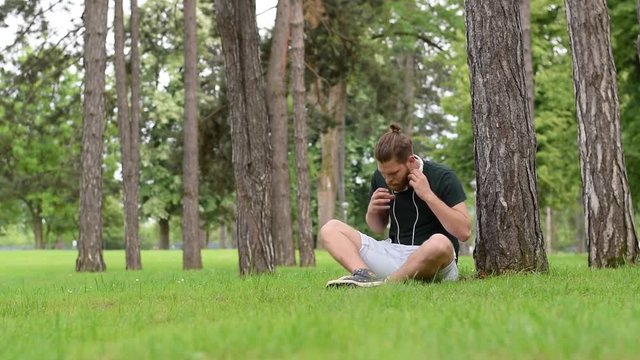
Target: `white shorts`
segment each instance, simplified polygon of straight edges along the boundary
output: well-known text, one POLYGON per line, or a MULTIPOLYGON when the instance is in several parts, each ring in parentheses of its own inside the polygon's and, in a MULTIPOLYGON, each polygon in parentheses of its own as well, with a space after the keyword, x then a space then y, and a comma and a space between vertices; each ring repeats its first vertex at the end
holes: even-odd
MULTIPOLYGON (((378 241, 365 234, 360 233, 361 239, 360 255, 370 269, 380 276, 386 277, 393 273, 403 265, 407 259, 420 246, 405 245, 394 243, 389 239, 382 241, 378 241)), ((458 279, 458 269, 456 261, 455 250, 453 250, 454 259, 446 266, 438 271, 434 277, 433 281, 454 281, 458 279)))

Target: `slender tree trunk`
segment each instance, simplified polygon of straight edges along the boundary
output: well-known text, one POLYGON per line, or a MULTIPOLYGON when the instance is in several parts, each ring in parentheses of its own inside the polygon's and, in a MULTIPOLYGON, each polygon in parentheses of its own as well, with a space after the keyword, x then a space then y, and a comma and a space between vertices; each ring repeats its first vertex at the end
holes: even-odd
POLYGON ((129 110, 127 87, 127 79, 124 50, 125 37, 122 0, 116 0, 114 10, 115 66, 116 74, 117 112, 120 138, 121 160, 123 176, 123 187, 124 199, 123 204, 125 212, 124 221, 125 232, 126 270, 141 270, 140 249, 138 231, 138 167, 136 163, 138 156, 133 154, 138 151, 136 146, 138 134, 133 124, 133 116, 129 110))
POLYGON ((108 0, 85 0, 84 20, 85 24, 84 43, 84 66, 85 70, 84 91, 84 105, 81 162, 80 199, 80 219, 78 248, 79 252, 76 262, 76 271, 83 272, 100 272, 107 269, 102 254, 102 219, 101 215, 102 201, 102 167, 103 137, 105 125, 105 110, 104 106, 105 88, 106 46, 108 0))
POLYGON ((336 216, 336 203, 340 178, 340 162, 339 158, 340 138, 339 128, 344 126, 346 105, 346 83, 342 81, 330 87, 329 94, 328 106, 320 106, 321 109, 328 109, 328 114, 335 122, 336 126, 328 128, 321 136, 322 156, 321 167, 318 177, 318 226, 320 227, 336 216))
POLYGON ((127 269, 142 269, 142 264, 140 250, 139 225, 139 210, 140 148, 140 126, 141 106, 139 42, 139 20, 140 14, 137 0, 130 0, 131 15, 130 19, 131 35, 131 52, 130 56, 131 68, 131 100, 130 117, 131 129, 130 146, 131 150, 130 155, 130 173, 131 190, 130 192, 132 201, 131 208, 132 233, 136 237, 127 242, 127 269))
POLYGON ((411 52, 401 55, 401 66, 403 70, 404 86, 402 100, 399 107, 400 113, 398 117, 407 135, 411 137, 413 128, 415 101, 415 55, 411 52))
POLYGON ((273 272, 275 268, 274 250, 271 233, 271 175, 272 169, 267 108, 265 98, 265 84, 260 63, 259 40, 255 16, 255 3, 250 0, 215 0, 218 28, 221 35, 230 108, 230 117, 234 171, 237 189, 237 209, 236 230, 239 252, 240 273, 244 275, 252 273, 273 272))
POLYGON ((536 140, 526 95, 525 76, 523 67, 522 36, 520 29, 519 3, 507 0, 483 1, 465 0, 465 9, 467 27, 468 61, 471 77, 472 113, 473 117, 476 166, 478 229, 474 257, 479 275, 494 274, 516 271, 546 271, 548 266, 540 224, 536 185, 535 162, 536 140))
POLYGON ((170 247, 170 226, 169 219, 161 219, 158 221, 160 236, 160 249, 168 250, 170 247))
POLYGON ((291 16, 291 92, 293 96, 294 123, 296 163, 297 190, 297 199, 299 235, 300 266, 315 266, 315 258, 312 232, 310 188, 308 161, 308 148, 305 103, 304 62, 304 37, 303 0, 292 0, 291 16))
POLYGON ((547 206, 546 208, 545 206, 545 229, 546 247, 547 253, 551 253, 552 251, 553 233, 553 213, 552 208, 547 206))
POLYGON ((267 75, 267 88, 266 97, 269 114, 271 130, 271 142, 273 158, 272 191, 272 232, 276 258, 276 265, 295 265, 295 252, 292 234, 290 181, 288 155, 288 121, 285 77, 287 61, 287 53, 289 34, 290 9, 289 0, 278 0, 275 24, 273 31, 271 50, 267 75))
POLYGON ((184 0, 184 57, 185 71, 184 80, 185 84, 184 125, 183 194, 183 214, 182 218, 183 236, 183 269, 202 269, 201 250, 203 245, 200 240, 199 234, 198 175, 198 126, 197 113, 198 109, 197 100, 198 77, 197 68, 197 45, 196 22, 196 0, 184 0))
POLYGON ((35 242, 35 249, 44 249, 44 244, 45 244, 43 236, 43 219, 41 213, 41 208, 40 204, 35 204, 30 206, 33 230, 34 234, 35 242))
POLYGON ((586 233, 589 245, 589 267, 615 267, 628 263, 635 263, 638 255, 638 241, 635 230, 633 210, 621 140, 619 103, 617 94, 616 73, 610 42, 610 28, 606 2, 602 0, 565 0, 573 60, 574 87, 578 122, 578 137, 580 153, 586 233))
MULTIPOLYGON (((320 135, 320 139, 322 151, 321 169, 318 174, 317 196, 318 208, 318 228, 322 227, 325 223, 334 218, 336 213, 337 187, 338 180, 336 175, 338 164, 338 130, 335 126, 328 129, 320 135)), ((322 248, 322 243, 318 241, 317 248, 322 248)))
POLYGON ((531 26, 531 13, 530 6, 531 0, 520 0, 520 22, 522 31, 523 53, 525 76, 527 102, 531 113, 531 119, 535 120, 534 101, 534 79, 532 57, 531 26))
POLYGON ((220 239, 220 248, 225 249, 227 248, 227 241, 228 243, 227 236, 227 228, 226 224, 221 226, 220 227, 219 231, 220 239))
POLYGON ((582 201, 581 197, 578 201, 579 205, 574 217, 575 230, 576 252, 581 254, 586 252, 586 244, 585 225, 584 221, 585 219, 582 201))

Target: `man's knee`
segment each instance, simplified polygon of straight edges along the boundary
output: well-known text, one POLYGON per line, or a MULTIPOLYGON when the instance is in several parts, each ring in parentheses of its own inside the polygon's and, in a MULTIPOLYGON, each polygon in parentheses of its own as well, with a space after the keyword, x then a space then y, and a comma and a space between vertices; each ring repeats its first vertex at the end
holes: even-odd
POLYGON ((453 246, 449 238, 442 234, 436 234, 423 243, 421 247, 426 257, 441 259, 445 262, 451 262, 454 258, 454 251, 453 246))
POLYGON ((340 221, 335 219, 331 219, 322 226, 320 230, 321 241, 326 245, 328 241, 329 243, 334 237, 335 239, 335 234, 340 233, 340 229, 347 225, 340 221))

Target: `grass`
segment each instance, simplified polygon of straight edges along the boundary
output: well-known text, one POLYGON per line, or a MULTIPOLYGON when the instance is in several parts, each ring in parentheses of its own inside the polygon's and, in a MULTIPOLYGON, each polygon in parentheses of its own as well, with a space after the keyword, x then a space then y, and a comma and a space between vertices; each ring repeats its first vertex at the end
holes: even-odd
POLYGON ((124 254, 119 251, 104 252, 108 271, 100 274, 75 273, 73 269, 76 253, 71 251, 22 251, 0 252, 0 359, 398 359, 421 358, 477 359, 632 359, 640 357, 637 336, 640 332, 639 267, 630 267, 613 270, 589 270, 584 256, 557 255, 550 258, 550 274, 505 276, 481 280, 472 279, 473 259, 461 258, 461 270, 467 279, 454 283, 432 284, 408 283, 369 289, 324 289, 324 282, 344 273, 324 252, 318 253, 318 266, 314 268, 280 268, 274 275, 238 278, 236 253, 229 250, 203 251, 204 271, 181 271, 181 251, 143 251, 143 272, 124 271, 124 254))

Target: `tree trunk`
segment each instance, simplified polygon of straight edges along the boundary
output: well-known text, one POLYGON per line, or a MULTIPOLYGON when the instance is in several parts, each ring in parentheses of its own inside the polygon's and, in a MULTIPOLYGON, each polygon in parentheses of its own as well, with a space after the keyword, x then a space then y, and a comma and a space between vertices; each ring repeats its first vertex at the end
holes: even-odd
POLYGON ((220 248, 225 249, 227 248, 227 241, 228 243, 227 236, 227 228, 226 224, 219 227, 221 228, 219 230, 220 234, 220 242, 219 244, 220 248))
POLYGON ((304 62, 304 29, 302 0, 292 0, 291 16, 291 89, 293 100, 296 162, 297 192, 297 200, 299 235, 300 266, 315 266, 315 258, 312 231, 310 189, 308 161, 308 148, 305 103, 304 62))
POLYGON ((553 212, 551 208, 551 207, 546 206, 548 207, 545 207, 545 231, 546 245, 546 249, 548 254, 552 252, 553 232, 553 212))
POLYGON ((161 219, 158 221, 160 236, 160 249, 168 250, 170 247, 170 226, 169 219, 161 219))
POLYGON ((398 117, 404 129, 407 136, 411 137, 413 128, 415 104, 415 57, 412 52, 408 52, 400 57, 400 64, 403 70, 404 86, 402 100, 399 107, 400 113, 398 117))
POLYGON ((530 6, 531 0, 520 0, 520 22, 522 31, 523 53, 524 66, 527 102, 529 106, 532 122, 535 118, 534 103, 534 79, 532 59, 531 25, 531 13, 530 6))
POLYGON ((116 0, 114 10, 114 30, 116 87, 117 99, 117 115, 119 128, 124 199, 123 204, 125 212, 124 221, 125 232, 126 270, 141 270, 140 247, 138 233, 138 168, 136 164, 138 156, 133 153, 138 151, 134 144, 138 136, 137 129, 133 124, 133 116, 129 110, 127 87, 127 79, 124 50, 125 37, 122 0, 116 0))
POLYGON ((274 249, 271 234, 271 151, 267 108, 265 98, 265 85, 260 63, 259 40, 255 16, 255 3, 250 0, 215 0, 218 28, 221 35, 230 108, 230 116, 232 143, 232 157, 237 190, 237 209, 236 230, 239 252, 240 273, 244 275, 252 273, 273 272, 275 268, 274 249))
POLYGON ((566 0, 567 17, 573 57, 574 86, 578 124, 578 136, 580 155, 586 234, 589 245, 589 267, 615 267, 628 263, 635 263, 638 255, 638 242, 635 230, 633 210, 621 141, 619 105, 616 86, 616 72, 610 44, 610 28, 606 2, 602 0, 566 0))
MULTIPOLYGON (((334 121, 337 126, 329 127, 321 136, 322 155, 321 166, 318 176, 318 227, 322 227, 327 222, 335 217, 336 213, 336 204, 339 182, 340 182, 339 173, 340 162, 339 157, 340 138, 339 128, 344 126, 346 105, 346 83, 342 81, 330 87, 328 106, 320 106, 320 109, 328 109, 328 114, 334 121)), ((320 242, 317 247, 320 248, 320 242)))
POLYGON ((582 199, 578 200, 579 205, 574 217, 575 230, 576 252, 581 254, 586 252, 586 243, 585 226, 584 219, 585 221, 582 199))
POLYGON ((31 211, 32 225, 34 234, 35 242, 35 249, 39 250, 44 249, 45 242, 43 236, 43 219, 41 213, 41 208, 40 204, 35 204, 29 207, 31 211))
POLYGON ((79 252, 76 262, 76 271, 83 272, 89 271, 94 272, 107 270, 102 255, 102 219, 101 215, 102 201, 102 167, 103 137, 105 125, 105 110, 104 106, 105 90, 106 44, 108 0, 85 0, 84 21, 85 25, 84 42, 84 66, 85 70, 84 89, 84 105, 81 162, 80 199, 79 211, 80 215, 79 238, 78 246, 79 252))
POLYGON ((292 234, 289 164, 288 159, 288 121, 285 76, 287 61, 287 53, 289 34, 289 25, 290 11, 289 0, 278 0, 275 24, 273 31, 271 50, 267 75, 267 90, 266 94, 271 130, 271 142, 273 158, 272 191, 272 224, 271 228, 275 250, 275 257, 276 265, 284 265, 288 266, 295 265, 295 252, 292 234))
POLYGON ((499 0, 488 2, 465 0, 468 48, 468 63, 470 71, 476 166, 478 228, 474 257, 479 276, 518 271, 546 271, 548 266, 540 224, 536 185, 535 162, 536 140, 526 95, 525 76, 523 67, 522 40, 518 2, 499 0))
POLYGON ((198 86, 197 57, 196 12, 196 0, 184 0, 184 59, 185 69, 184 80, 185 84, 184 123, 183 194, 183 213, 182 217, 183 237, 183 269, 202 269, 201 250, 203 245, 200 240, 199 233, 198 177, 198 147, 197 90, 198 86))
POLYGON ((131 68, 131 106, 130 110, 131 132, 130 142, 131 194, 132 203, 130 212, 132 213, 131 219, 134 223, 132 233, 136 235, 132 240, 127 242, 127 269, 142 269, 140 249, 139 226, 139 208, 140 150, 140 127, 141 105, 141 93, 139 43, 139 23, 140 11, 136 0, 131 0, 130 6, 131 10, 130 24, 131 30, 131 52, 130 56, 131 68))

